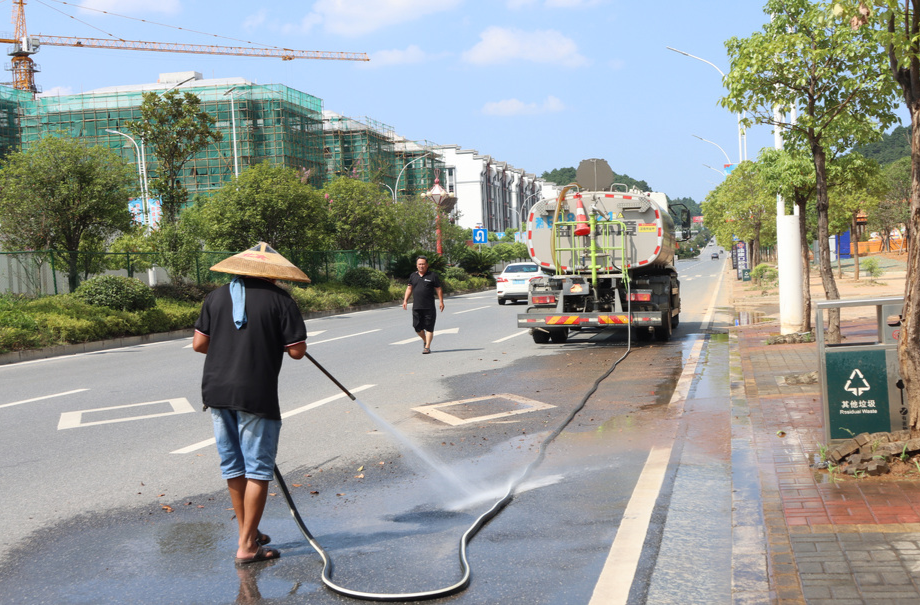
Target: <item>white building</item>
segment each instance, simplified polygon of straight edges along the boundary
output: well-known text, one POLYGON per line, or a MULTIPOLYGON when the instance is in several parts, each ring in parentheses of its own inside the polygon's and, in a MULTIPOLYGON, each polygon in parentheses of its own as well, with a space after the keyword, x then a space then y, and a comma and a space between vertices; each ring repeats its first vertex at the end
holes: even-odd
POLYGON ((490 156, 480 154, 475 150, 465 150, 456 145, 440 145, 433 149, 442 156, 447 175, 441 184, 457 198, 456 211, 459 215, 458 224, 463 227, 485 227, 490 232, 502 232, 511 228, 519 228, 522 223, 522 211, 530 208, 533 204, 547 196, 554 196, 555 185, 504 162, 497 161, 490 156))

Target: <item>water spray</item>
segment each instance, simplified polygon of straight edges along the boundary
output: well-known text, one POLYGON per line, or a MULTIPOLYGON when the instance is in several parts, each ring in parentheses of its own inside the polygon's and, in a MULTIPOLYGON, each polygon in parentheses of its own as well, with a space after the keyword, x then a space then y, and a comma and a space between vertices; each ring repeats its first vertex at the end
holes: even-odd
MULTIPOLYGON (((547 447, 566 427, 583 408, 603 380, 608 377, 631 350, 631 340, 628 336, 626 351, 604 374, 597 378, 592 386, 579 403, 562 422, 540 445, 537 458, 529 464, 517 478, 511 481, 505 494, 490 508, 476 519, 472 525, 464 532, 459 541, 459 556, 461 568, 461 577, 456 583, 442 588, 426 591, 402 593, 376 593, 353 590, 336 584, 332 579, 334 565, 332 559, 310 532, 299 513, 288 488, 276 464, 274 468, 274 476, 281 489, 296 524, 308 542, 323 560, 322 581, 326 587, 336 593, 356 599, 376 601, 414 601, 434 599, 449 596, 467 589, 471 579, 471 569, 467 557, 468 544, 479 531, 483 527, 511 502, 516 489, 544 459, 547 447)), ((372 417, 377 416, 307 352, 306 357, 353 401, 372 417)), ((420 452, 415 446, 410 444, 415 452, 420 452)))

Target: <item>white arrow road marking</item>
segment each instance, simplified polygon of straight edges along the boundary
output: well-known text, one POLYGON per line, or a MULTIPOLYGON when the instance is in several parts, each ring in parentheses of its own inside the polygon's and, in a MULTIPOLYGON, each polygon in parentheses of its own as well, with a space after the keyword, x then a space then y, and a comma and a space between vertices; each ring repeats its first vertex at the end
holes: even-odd
POLYGON ((178 398, 141 403, 93 409, 62 413, 59 421, 58 430, 131 421, 193 412, 194 411, 189 401, 185 398, 178 398), (172 407, 172 411, 159 413, 90 422, 82 422, 82 415, 86 413, 99 412, 114 410, 156 405, 166 403, 172 407))
MULTIPOLYGON (((441 330, 437 330, 434 332, 434 336, 449 334, 455 334, 459 333, 459 327, 454 327, 456 328, 452 328, 441 330)), ((415 337, 395 342, 389 344, 393 345, 398 345, 409 344, 415 342, 417 342, 421 339, 417 336, 415 337)))
POLYGON ((480 307, 469 309, 463 311, 459 311, 452 314, 460 314, 478 310, 492 308, 489 306, 484 306, 480 307))
POLYGON ((0 405, 0 408, 4 408, 31 402, 43 400, 56 397, 64 396, 89 390, 84 388, 85 389, 78 389, 60 393, 38 397, 30 399, 18 401, 0 405))
MULTIPOLYGON (((336 400, 346 397, 345 393, 339 393, 339 394, 328 397, 284 413, 280 416, 284 419, 316 408, 336 400)), ((211 438, 171 452, 171 454, 186 454, 215 444, 216 440, 211 438)), ((372 388, 377 385, 364 385, 348 390, 353 394, 372 388)))

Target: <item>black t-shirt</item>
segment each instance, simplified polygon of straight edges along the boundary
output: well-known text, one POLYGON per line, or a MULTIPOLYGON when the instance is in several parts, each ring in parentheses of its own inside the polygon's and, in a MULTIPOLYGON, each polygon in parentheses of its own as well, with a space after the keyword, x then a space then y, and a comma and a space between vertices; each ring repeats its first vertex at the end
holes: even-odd
POLYGON ((244 281, 247 322, 239 331, 234 324, 229 286, 222 287, 208 295, 203 304, 200 316, 195 324, 195 329, 210 338, 202 380, 202 394, 204 406, 245 411, 264 418, 281 420, 278 396, 278 377, 286 347, 306 340, 305 324, 295 302, 286 292, 266 280, 246 277, 244 281))
POLYGON ((413 304, 413 310, 431 309, 432 310, 436 308, 434 302, 436 293, 435 290, 442 287, 439 277, 437 274, 429 270, 421 277, 417 271, 412 273, 409 278, 409 284, 412 288, 413 304))

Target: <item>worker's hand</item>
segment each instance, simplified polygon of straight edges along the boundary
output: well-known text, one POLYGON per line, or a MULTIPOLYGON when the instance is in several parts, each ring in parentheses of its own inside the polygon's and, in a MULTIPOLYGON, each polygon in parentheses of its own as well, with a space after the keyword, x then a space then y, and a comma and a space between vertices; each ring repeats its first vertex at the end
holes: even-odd
POLYGON ((407 309, 407 300, 404 300, 402 304, 402 307, 404 310, 407 309))
POLYGON ((444 310, 445 306, 443 300, 439 302, 439 309, 442 313, 444 310))

